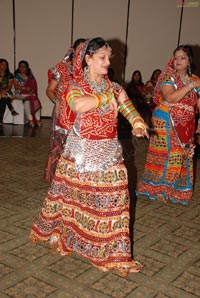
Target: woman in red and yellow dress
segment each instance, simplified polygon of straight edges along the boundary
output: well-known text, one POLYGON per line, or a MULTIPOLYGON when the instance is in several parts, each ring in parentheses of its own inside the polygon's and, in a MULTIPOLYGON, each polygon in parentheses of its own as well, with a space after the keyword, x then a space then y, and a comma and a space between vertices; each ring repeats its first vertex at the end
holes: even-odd
POLYGON ((72 46, 68 50, 63 60, 57 63, 55 66, 48 70, 48 85, 46 91, 46 93, 49 98, 55 105, 53 110, 52 117, 51 129, 50 140, 49 153, 46 165, 45 174, 45 180, 50 183, 52 181, 58 161, 63 150, 63 147, 69 132, 72 129, 75 117, 74 112, 70 110, 70 108, 66 101, 65 95, 65 91, 67 88, 69 82, 72 78, 73 68, 73 58, 75 54, 77 47, 86 40, 81 38, 76 40, 72 46))
POLYGON ((127 276, 129 272, 138 272, 143 266, 131 257, 131 244, 129 232, 129 200, 127 172, 122 155, 122 149, 117 137, 117 112, 122 113, 130 122, 133 128, 133 134, 140 136, 148 136, 144 122, 120 85, 109 80, 107 75, 110 64, 111 48, 102 38, 94 38, 81 45, 76 56, 73 72, 73 80, 69 85, 66 96, 67 101, 71 109, 76 115, 73 127, 68 136, 51 185, 38 218, 33 225, 31 235, 32 241, 49 241, 51 246, 55 247, 63 256, 72 253, 76 253, 85 258, 102 271, 116 270, 122 276, 127 276))
POLYGON ((175 202, 187 205, 193 194, 193 165, 194 143, 195 121, 195 111, 197 106, 200 106, 199 94, 200 80, 197 76, 191 74, 190 67, 192 60, 191 51, 190 47, 182 45, 176 48, 166 68, 159 77, 155 90, 153 99, 157 106, 154 111, 152 119, 154 128, 154 133, 151 137, 143 176, 139 184, 137 194, 145 195, 154 200, 158 200, 175 202))

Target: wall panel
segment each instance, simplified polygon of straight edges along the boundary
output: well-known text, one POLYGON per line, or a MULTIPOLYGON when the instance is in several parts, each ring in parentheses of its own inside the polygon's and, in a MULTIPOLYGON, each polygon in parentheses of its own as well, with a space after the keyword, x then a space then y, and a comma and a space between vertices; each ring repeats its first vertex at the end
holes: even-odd
POLYGON ((12 0, 0 0, 0 34, 1 38, 0 45, 0 57, 6 59, 9 63, 10 71, 13 72, 14 68, 14 52, 13 41, 14 37, 13 24, 13 15, 12 0))
POLYGON ((45 92, 47 84, 47 70, 61 60, 66 52, 71 42, 71 1, 59 0, 59 6, 57 1, 49 0, 37 0, 33 1, 29 0, 16 0, 16 58, 17 62, 23 59, 27 60, 30 64, 30 66, 38 82, 39 96, 43 107, 42 112, 42 116, 50 116, 52 111, 53 105, 48 99, 45 92))
POLYGON ((89 0, 75 0, 74 11, 75 9, 74 18, 74 34, 75 38, 81 37, 88 38, 92 38, 100 36, 107 40, 112 47, 114 56, 113 55, 112 66, 115 70, 116 78, 121 81, 124 68, 125 41, 126 33, 127 11, 128 4, 128 0, 103 0, 99 1, 89 0))
POLYGON ((131 0, 128 42, 128 54, 126 68, 126 81, 130 81, 133 70, 139 69, 142 73, 143 79, 146 82, 150 77, 154 69, 164 67, 168 61, 174 48, 176 47, 178 38, 179 25, 181 10, 176 7, 176 1, 172 0, 131 0))
POLYGON ((200 76, 200 1, 195 1, 195 3, 199 3, 197 7, 184 7, 181 32, 180 44, 188 44, 192 47, 194 56, 195 72, 197 74, 200 76))

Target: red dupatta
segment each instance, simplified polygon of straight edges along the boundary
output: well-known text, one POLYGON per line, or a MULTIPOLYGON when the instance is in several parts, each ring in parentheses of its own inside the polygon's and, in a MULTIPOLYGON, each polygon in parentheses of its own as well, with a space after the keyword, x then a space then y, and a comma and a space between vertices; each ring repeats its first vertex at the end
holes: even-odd
POLYGON ((70 54, 74 51, 72 47, 70 47, 64 59, 58 63, 52 68, 48 70, 48 82, 49 84, 51 80, 55 80, 59 83, 55 90, 55 94, 60 103, 60 107, 59 116, 56 120, 56 123, 58 126, 67 130, 71 130, 75 119, 75 115, 73 111, 71 111, 69 106, 67 102, 66 101, 66 91, 70 80, 72 80, 72 74, 71 65, 69 59, 70 54))

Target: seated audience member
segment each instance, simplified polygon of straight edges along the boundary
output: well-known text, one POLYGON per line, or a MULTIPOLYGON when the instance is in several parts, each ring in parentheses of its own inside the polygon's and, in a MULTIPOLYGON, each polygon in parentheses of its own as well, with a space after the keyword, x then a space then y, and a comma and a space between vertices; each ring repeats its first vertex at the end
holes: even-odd
POLYGON ((24 103, 25 113, 27 118, 29 122, 29 126, 32 127, 36 126, 41 127, 42 123, 40 119, 41 108, 42 108, 40 101, 38 97, 37 84, 36 80, 31 70, 27 61, 23 60, 18 63, 18 67, 14 74, 14 86, 16 94, 16 97, 22 99, 24 103))
POLYGON ((0 61, 0 125, 4 124, 3 123, 3 119, 6 108, 6 104, 14 117, 15 116, 19 114, 14 110, 14 109, 11 102, 14 97, 12 93, 13 79, 13 74, 10 72, 9 67, 8 61, 5 59, 1 58, 0 61))
POLYGON ((140 114, 146 123, 150 126, 151 112, 150 108, 147 102, 146 101, 146 96, 148 92, 146 87, 142 80, 142 76, 140 71, 138 70, 137 70, 133 72, 131 81, 128 84, 126 90, 129 98, 130 98, 137 110, 140 114))
POLYGON ((146 83, 146 87, 148 91, 148 93, 146 97, 147 98, 147 102, 150 104, 152 104, 153 99, 153 95, 154 89, 156 85, 159 75, 160 75, 161 71, 160 69, 155 69, 152 74, 150 80, 149 79, 146 83))

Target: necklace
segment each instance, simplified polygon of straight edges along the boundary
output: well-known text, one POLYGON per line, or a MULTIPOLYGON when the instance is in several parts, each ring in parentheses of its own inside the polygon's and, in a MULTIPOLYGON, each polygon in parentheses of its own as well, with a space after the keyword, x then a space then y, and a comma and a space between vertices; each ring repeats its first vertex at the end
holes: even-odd
POLYGON ((88 72, 87 68, 86 71, 84 68, 84 78, 88 84, 89 84, 91 88, 94 93, 94 94, 99 93, 105 92, 107 87, 105 78, 102 78, 101 82, 92 81, 88 76, 88 72))
POLYGON ((188 75, 187 73, 185 76, 179 75, 184 86, 185 85, 186 85, 190 83, 190 81, 191 81, 189 76, 188 75))

